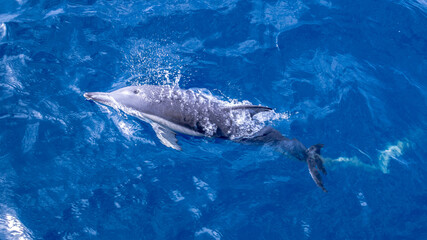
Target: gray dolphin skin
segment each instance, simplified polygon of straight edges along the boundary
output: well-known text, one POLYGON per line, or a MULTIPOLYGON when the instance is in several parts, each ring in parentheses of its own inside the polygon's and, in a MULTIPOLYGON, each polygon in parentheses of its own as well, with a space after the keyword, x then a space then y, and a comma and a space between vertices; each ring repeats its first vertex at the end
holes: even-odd
POLYGON ((301 161, 307 162, 310 174, 317 185, 326 192, 319 171, 326 174, 320 151, 322 144, 316 144, 307 149, 298 139, 290 139, 284 136, 278 131, 270 126, 258 127, 242 123, 242 121, 251 122, 253 117, 260 112, 271 111, 270 107, 242 104, 238 105, 223 101, 211 95, 190 89, 185 89, 164 85, 143 85, 139 86, 129 86, 110 92, 88 92, 84 94, 85 98, 113 108, 151 124, 161 143, 176 150, 182 150, 176 138, 176 133, 184 134, 193 136, 223 138, 242 143, 257 144, 265 144, 271 146, 274 150, 301 161))

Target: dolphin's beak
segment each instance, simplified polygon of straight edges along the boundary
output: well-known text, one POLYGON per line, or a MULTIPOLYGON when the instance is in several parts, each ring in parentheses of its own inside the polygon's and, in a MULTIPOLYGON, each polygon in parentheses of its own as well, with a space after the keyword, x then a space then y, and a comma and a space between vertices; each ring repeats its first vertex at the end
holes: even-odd
POLYGON ((88 93, 84 93, 84 97, 88 100, 92 100, 96 102, 98 102, 102 104, 106 104, 111 103, 113 99, 112 98, 109 93, 101 92, 86 92, 88 93))

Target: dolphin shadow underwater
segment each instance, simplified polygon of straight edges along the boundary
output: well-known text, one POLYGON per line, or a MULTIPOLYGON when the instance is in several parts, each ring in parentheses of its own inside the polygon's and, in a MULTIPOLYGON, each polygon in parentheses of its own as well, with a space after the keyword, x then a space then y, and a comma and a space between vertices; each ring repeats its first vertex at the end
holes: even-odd
POLYGON ((129 86, 110 92, 90 92, 83 94, 86 99, 108 106, 149 123, 152 127, 162 144, 176 150, 182 150, 176 137, 176 133, 201 137, 209 137, 229 139, 236 142, 252 144, 262 144, 271 146, 275 150, 288 156, 307 163, 310 174, 317 185, 325 192, 328 192, 323 185, 320 172, 327 174, 323 164, 324 160, 319 153, 324 144, 317 144, 307 148, 297 139, 290 139, 284 136, 277 130, 270 126, 265 126, 258 128, 242 124, 242 120, 250 122, 255 115, 261 112, 272 111, 270 107, 243 104, 237 105, 219 99, 207 94, 190 89, 183 89, 166 85, 143 85, 139 86, 129 86))

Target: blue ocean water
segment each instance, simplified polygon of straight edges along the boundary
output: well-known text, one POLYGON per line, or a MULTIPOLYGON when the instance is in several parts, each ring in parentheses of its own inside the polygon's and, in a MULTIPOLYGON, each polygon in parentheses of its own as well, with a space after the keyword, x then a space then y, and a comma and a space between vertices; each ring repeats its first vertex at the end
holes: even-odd
POLYGON ((275 1, 245 0, 186 1, 78 0, 1 0, 0 8, 0 239, 427 239, 426 137, 427 133, 427 2, 423 0, 378 1, 302 0, 275 1), (89 91, 108 91, 135 84, 177 85, 183 88, 199 88, 229 101, 242 100, 274 108, 275 114, 266 121, 287 136, 298 139, 307 146, 324 142, 323 154, 328 174, 323 181, 329 193, 322 192, 312 181, 305 163, 289 159, 264 146, 241 145, 228 140, 177 136, 183 151, 176 151, 162 145, 149 125, 136 119, 85 100, 82 93, 89 91))

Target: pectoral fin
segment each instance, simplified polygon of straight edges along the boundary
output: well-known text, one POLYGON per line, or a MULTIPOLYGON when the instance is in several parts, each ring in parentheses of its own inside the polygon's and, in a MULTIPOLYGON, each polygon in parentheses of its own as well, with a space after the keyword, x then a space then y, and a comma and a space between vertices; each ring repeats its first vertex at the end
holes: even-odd
POLYGON ((168 147, 181 151, 182 149, 179 145, 176 137, 176 133, 169 129, 157 123, 152 122, 151 124, 157 136, 161 142, 163 144, 168 147))

